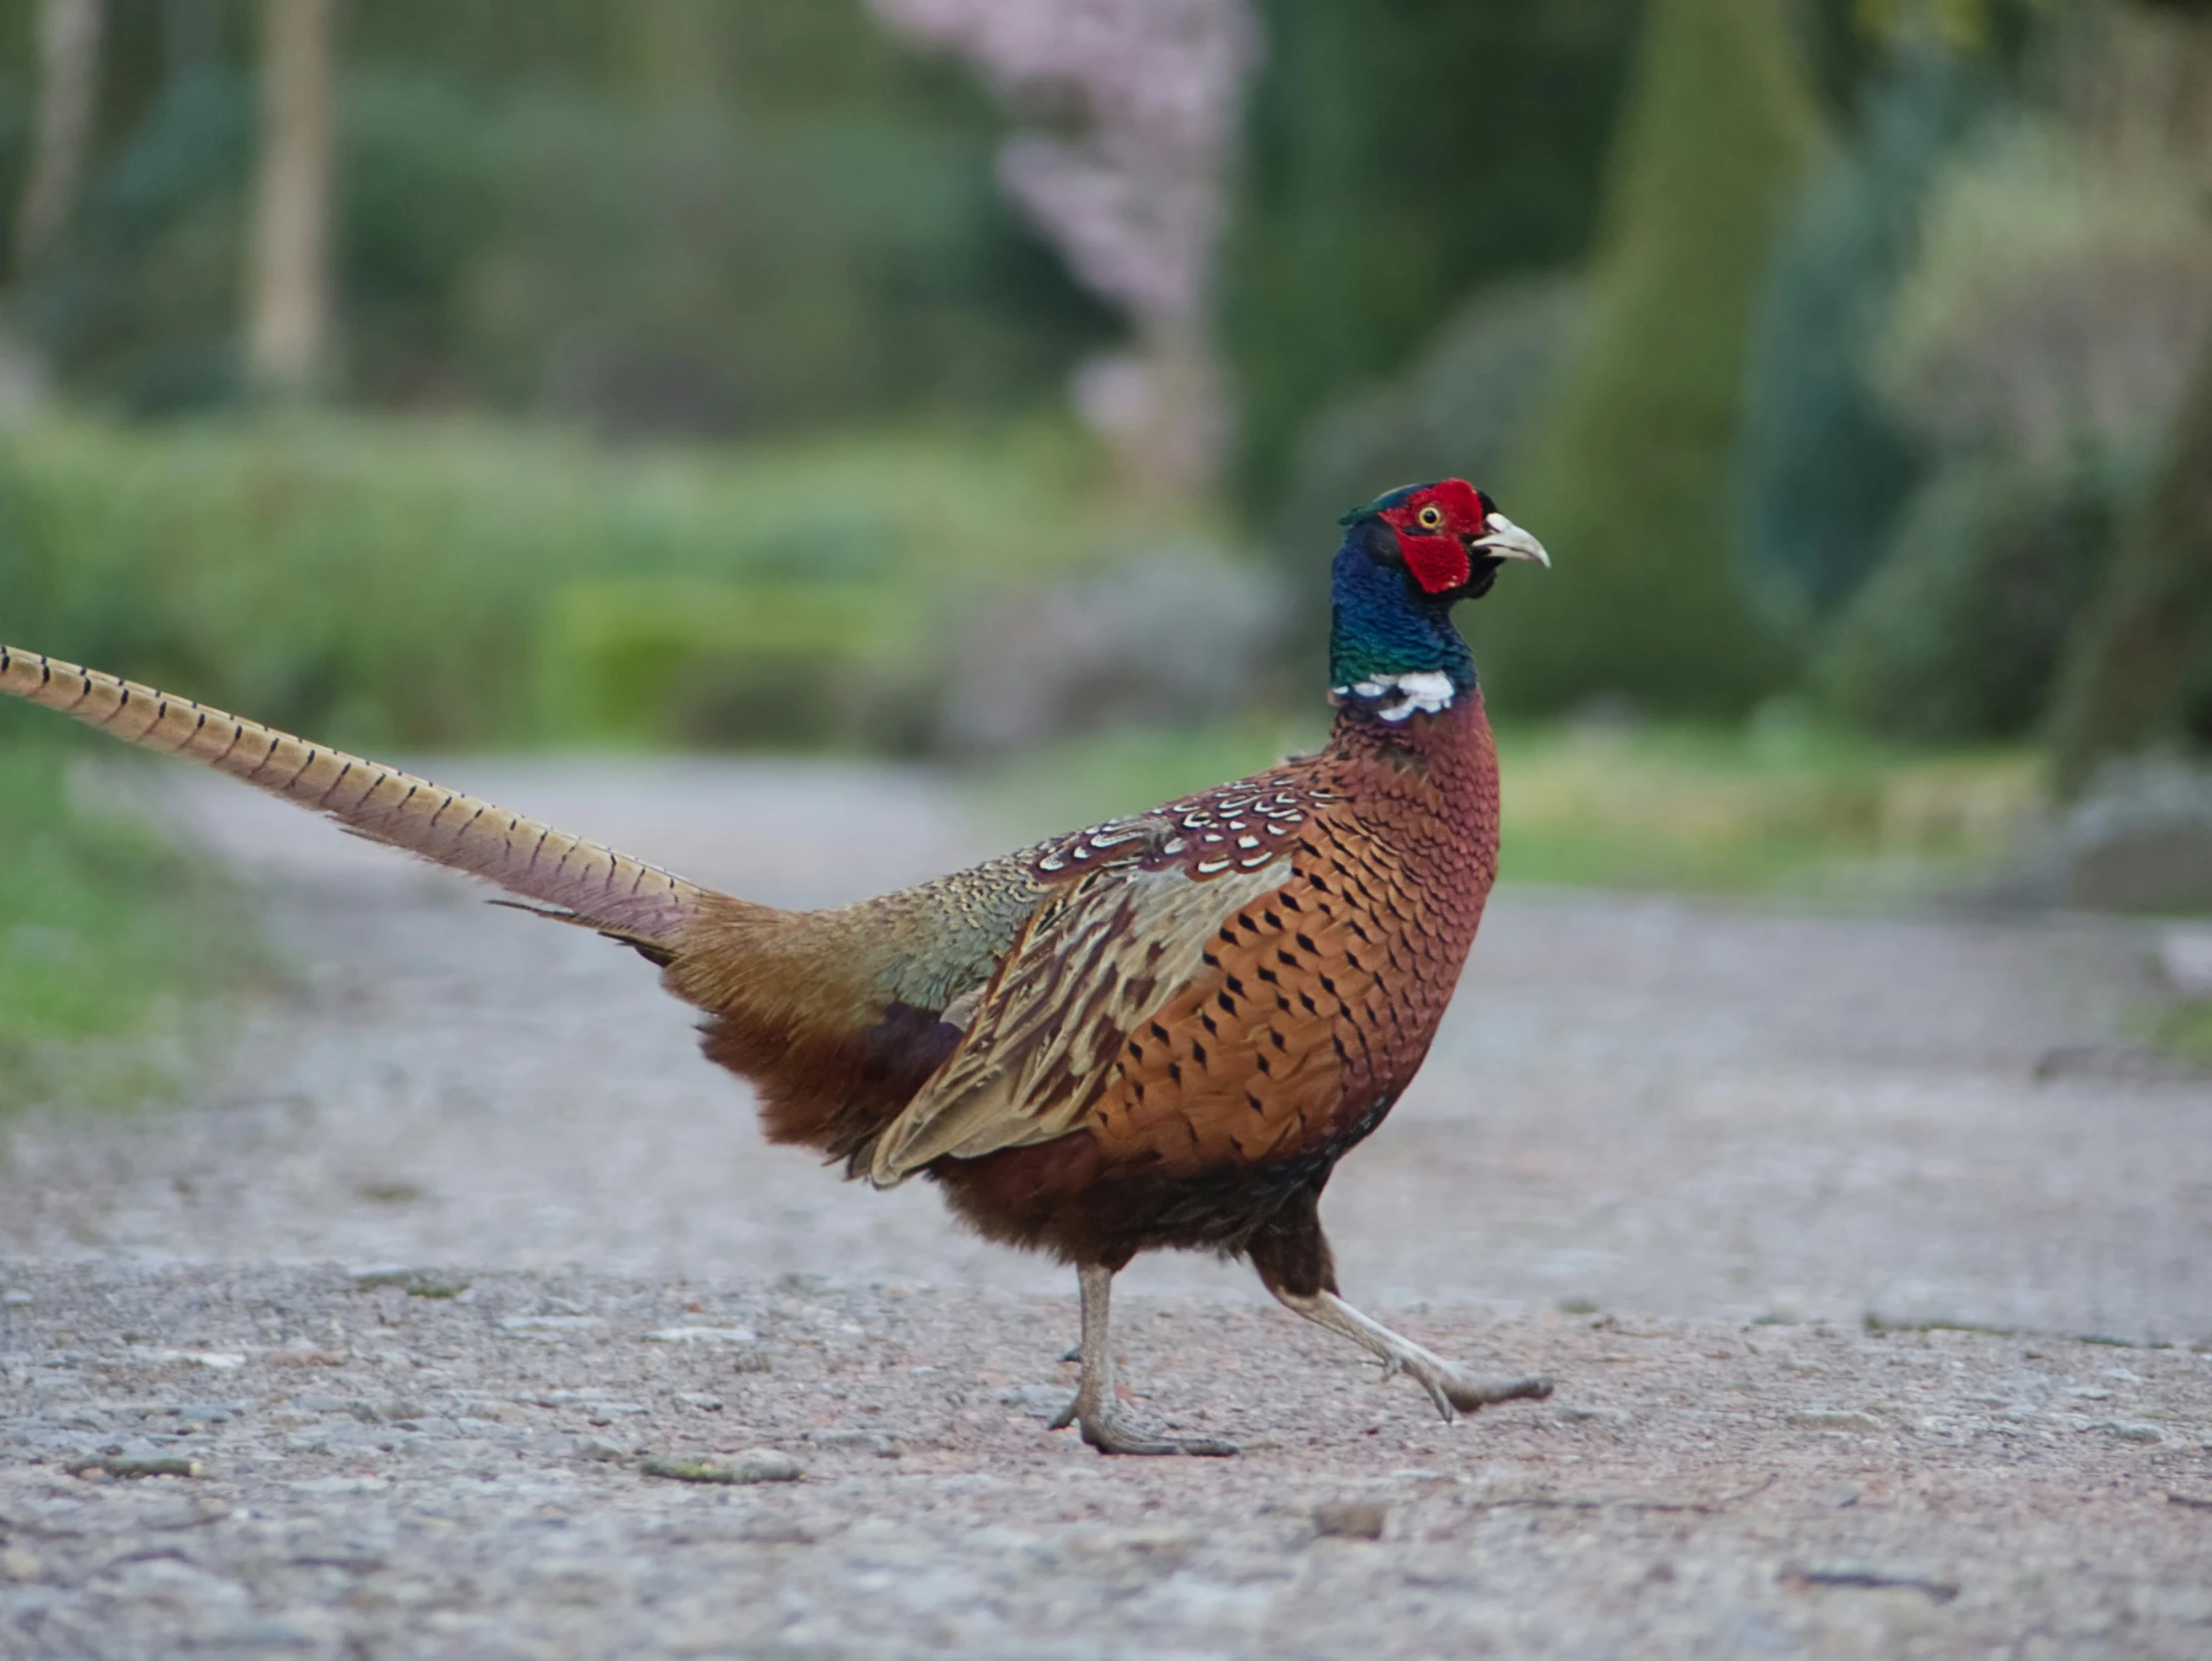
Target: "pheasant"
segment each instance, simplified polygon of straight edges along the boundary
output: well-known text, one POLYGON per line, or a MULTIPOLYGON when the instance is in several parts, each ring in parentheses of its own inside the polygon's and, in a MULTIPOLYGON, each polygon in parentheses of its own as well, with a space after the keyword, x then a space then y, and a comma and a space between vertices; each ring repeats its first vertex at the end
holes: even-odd
POLYGON ((814 1149, 879 1189, 927 1176, 968 1224, 993 1241, 1052 1253, 1078 1270, 1082 1336, 1079 1392, 1057 1422, 1107 1454, 1234 1453, 1230 1443, 1158 1435, 1128 1420, 1114 1390, 1108 1307, 1113 1276, 1141 1250, 1196 1247, 1248 1258, 1276 1299, 1418 1380, 1444 1416, 1551 1391, 1543 1376, 1484 1382, 1344 1302, 1317 1207, 1335 1163, 1377 1127, 1420 1068, 1471 947, 1494 875, 1498 832, 1497 760, 1470 651, 1449 618, 1453 602, 1486 593, 1506 559, 1551 563, 1542 545, 1465 480, 1402 487, 1347 515, 1333 567, 1332 738, 1317 755, 840 910, 790 913, 732 897, 430 782, 111 676, 0 645, 0 688, 144 747, 188 756, 391 845, 494 882, 549 916, 625 942, 660 968, 667 990, 702 1011, 706 1056, 755 1085, 767 1138, 814 1149))

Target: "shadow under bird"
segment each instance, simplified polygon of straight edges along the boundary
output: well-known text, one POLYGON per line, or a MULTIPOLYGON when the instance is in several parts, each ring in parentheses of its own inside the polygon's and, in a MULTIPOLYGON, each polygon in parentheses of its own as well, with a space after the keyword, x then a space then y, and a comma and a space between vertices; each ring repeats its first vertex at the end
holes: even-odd
POLYGON ((966 1222, 992 1241, 1051 1252, 1078 1269, 1082 1306, 1081 1387, 1062 1417, 1102 1452, 1227 1454, 1228 1442, 1164 1437, 1129 1422, 1114 1390, 1108 1321, 1111 1278, 1140 1251, 1174 1246, 1248 1257, 1275 1298, 1417 1379, 1444 1416, 1551 1391, 1543 1376, 1486 1382, 1362 1314, 1340 1297, 1318 1202, 1335 1164, 1379 1125, 1421 1066, 1471 948, 1495 871, 1499 817, 1497 761, 1471 654, 1450 618, 1453 603, 1485 594, 1507 559, 1550 563, 1541 544, 1465 480, 1402 487, 1347 515, 1333 568, 1332 737, 1319 754, 892 894, 834 910, 792 913, 731 897, 425 780, 155 690, 12 648, 0 647, 0 688, 148 748, 189 756, 386 843, 494 882, 563 920, 625 942, 661 968, 666 989, 702 1011, 705 1054, 755 1085, 768 1138, 814 1149, 879 1188, 927 1176, 966 1222))

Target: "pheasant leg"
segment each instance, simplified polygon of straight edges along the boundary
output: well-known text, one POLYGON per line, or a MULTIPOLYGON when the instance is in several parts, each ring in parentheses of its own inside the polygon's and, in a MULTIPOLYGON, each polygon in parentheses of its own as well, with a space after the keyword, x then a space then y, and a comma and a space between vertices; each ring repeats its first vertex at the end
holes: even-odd
POLYGON ((1403 1371, 1422 1385, 1448 1423, 1461 1411, 1472 1413, 1483 1406, 1516 1399, 1544 1399, 1553 1392, 1552 1379, 1541 1374, 1509 1379, 1484 1380, 1372 1319, 1328 1289, 1302 1295, 1272 1284, 1269 1288, 1284 1305, 1304 1317, 1359 1344, 1384 1362, 1386 1376, 1403 1371))
POLYGON ((1109 1331, 1110 1292, 1114 1269, 1090 1263, 1079 1268, 1082 1316, 1081 1379, 1077 1396, 1052 1423, 1054 1430, 1078 1423, 1083 1441, 1105 1454, 1227 1456, 1239 1451, 1234 1443, 1210 1438, 1171 1438, 1145 1433, 1127 1424, 1115 1393, 1109 1331))

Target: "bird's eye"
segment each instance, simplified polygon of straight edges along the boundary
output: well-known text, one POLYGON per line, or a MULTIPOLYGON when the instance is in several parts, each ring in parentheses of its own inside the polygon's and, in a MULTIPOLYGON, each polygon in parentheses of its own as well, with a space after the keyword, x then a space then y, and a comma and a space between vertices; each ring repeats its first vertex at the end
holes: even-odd
POLYGON ((1425 529, 1433 531, 1441 527, 1444 521, 1443 510, 1433 502, 1422 507, 1417 514, 1417 522, 1425 529))

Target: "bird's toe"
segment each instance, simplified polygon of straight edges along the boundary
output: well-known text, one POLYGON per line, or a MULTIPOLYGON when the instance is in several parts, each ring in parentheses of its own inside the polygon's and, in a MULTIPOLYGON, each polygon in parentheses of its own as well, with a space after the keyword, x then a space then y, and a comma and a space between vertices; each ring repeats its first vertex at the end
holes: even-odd
POLYGON ((1553 1381, 1549 1376, 1540 1374, 1504 1379, 1480 1379, 1455 1368, 1443 1381, 1443 1392, 1453 1407, 1471 1413, 1485 1406, 1518 1399, 1544 1400, 1553 1393, 1553 1381))
POLYGON ((1176 1456, 1223 1457, 1236 1455, 1239 1451, 1236 1444, 1216 1438, 1187 1438, 1162 1436, 1131 1428, 1116 1415, 1081 1420, 1082 1439, 1103 1454, 1146 1456, 1176 1456))

